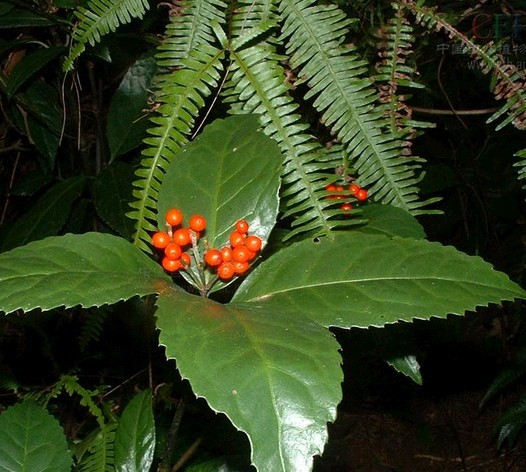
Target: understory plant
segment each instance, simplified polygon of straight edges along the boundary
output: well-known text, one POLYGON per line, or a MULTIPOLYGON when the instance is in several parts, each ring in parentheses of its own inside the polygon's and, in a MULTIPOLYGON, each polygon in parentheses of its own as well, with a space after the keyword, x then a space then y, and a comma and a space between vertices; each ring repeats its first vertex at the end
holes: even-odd
MULTIPOLYGON (((392 2, 393 17, 385 27, 381 59, 375 72, 347 40, 353 23, 337 5, 312 1, 242 1, 199 0, 170 2, 168 22, 154 56, 145 53, 132 64, 114 93, 106 127, 109 161, 93 182, 94 206, 104 225, 101 230, 60 232, 71 210, 71 202, 87 187, 87 176, 77 175, 55 185, 29 216, 14 223, 3 236, 0 257, 0 308, 6 315, 43 314, 58 308, 84 312, 134 299, 145 316, 154 316, 160 346, 193 392, 245 434, 251 446, 250 464, 261 472, 305 472, 313 468, 313 457, 322 453, 328 438, 327 424, 334 421, 342 394, 341 349, 331 329, 372 328, 463 314, 478 307, 526 298, 526 291, 479 257, 468 255, 452 247, 429 241, 416 216, 437 213, 435 198, 422 198, 419 188, 425 160, 411 154, 412 140, 428 123, 413 120, 403 90, 419 88, 410 58, 415 43, 412 22, 443 31, 470 47, 487 72, 495 73, 496 97, 506 101, 492 119, 503 119, 502 125, 524 126, 525 98, 521 74, 502 65, 492 46, 478 47, 422 2, 392 2), (235 247, 245 247, 245 236, 236 244, 231 237, 241 220, 262 246, 234 257, 235 247), (221 262, 250 262, 226 276, 216 268, 211 251, 220 251, 221 262), (118 160, 132 154, 135 159, 134 177, 118 160), (114 189, 126 188, 133 197, 122 200, 114 189), (46 221, 44 235, 35 220, 55 219, 55 225, 46 221), (157 233, 167 234, 167 245, 154 239, 157 233), (149 105, 149 130, 144 125, 145 106, 149 105), (189 229, 178 244, 177 229, 189 229), (165 219, 173 211, 183 219, 165 219), (198 214, 200 225, 189 223, 198 214)), ((153 387, 134 396, 119 416, 99 408, 96 392, 83 389, 75 376, 63 376, 45 396, 15 404, 0 415, 0 470, 12 470, 12 464, 23 463, 31 470, 93 470, 146 471, 157 466, 153 387), (98 426, 87 441, 72 445, 44 405, 63 393, 79 396, 98 426), (22 447, 20 437, 28 437, 33 448, 22 447)), ((88 54, 110 61, 111 47, 103 38, 126 23, 146 18, 149 2, 93 0, 71 11, 68 20, 76 20, 68 50, 63 46, 27 55, 33 60, 18 63, 18 72, 2 76, 2 89, 14 111, 21 129, 33 130, 33 143, 53 167, 61 129, 46 135, 39 112, 24 114, 30 97, 40 104, 45 93, 27 84, 34 73, 61 55, 65 72, 77 74, 76 63, 88 54)), ((395 368, 421 382, 415 358, 410 355, 388 359, 395 368)), ((93 326, 94 338, 102 328, 93 326)), ((54 129, 62 123, 54 117, 54 129)))

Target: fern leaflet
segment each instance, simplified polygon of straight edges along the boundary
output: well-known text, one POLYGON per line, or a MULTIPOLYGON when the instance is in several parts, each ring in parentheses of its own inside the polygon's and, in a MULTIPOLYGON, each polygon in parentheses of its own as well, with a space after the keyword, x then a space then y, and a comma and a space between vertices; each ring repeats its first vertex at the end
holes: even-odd
POLYGON ((74 45, 65 61, 63 68, 66 72, 72 69, 74 60, 85 50, 86 44, 94 45, 100 41, 101 37, 116 30, 121 24, 125 24, 131 22, 133 18, 141 18, 149 7, 148 0, 89 0, 86 8, 79 6, 75 11, 75 15, 79 20, 73 32, 73 37, 74 45))
POLYGON ((299 77, 304 77, 310 89, 305 98, 315 98, 314 107, 321 113, 323 122, 344 145, 359 176, 361 185, 368 186, 371 194, 377 200, 400 207, 414 214, 428 213, 424 208, 429 202, 419 202, 416 172, 420 165, 401 156, 400 142, 394 134, 384 132, 387 128, 382 110, 373 110, 377 96, 366 74, 365 63, 354 54, 352 48, 345 48, 342 43, 350 21, 335 5, 318 6, 314 0, 282 0, 279 5, 283 21, 283 34, 287 39, 287 50, 292 67, 299 70, 299 77))

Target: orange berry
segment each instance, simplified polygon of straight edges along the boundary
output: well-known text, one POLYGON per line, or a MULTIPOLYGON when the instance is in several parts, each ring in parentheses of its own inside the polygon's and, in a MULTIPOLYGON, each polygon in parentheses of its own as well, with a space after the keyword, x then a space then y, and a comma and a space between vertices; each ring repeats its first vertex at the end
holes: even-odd
POLYGON ((167 247, 170 242, 170 238, 169 234, 165 232, 160 231, 155 233, 152 236, 152 242, 153 246, 159 249, 163 249, 167 247))
POLYGON ((235 231, 233 232, 232 232, 229 238, 231 246, 233 248, 244 245, 246 235, 240 233, 236 231, 235 231))
POLYGON ((172 258, 165 257, 162 261, 162 265, 165 270, 169 272, 174 272, 179 270, 184 267, 180 260, 170 259, 172 258))
POLYGON ((350 212, 353 208, 352 204, 348 203, 343 203, 341 206, 341 210, 345 212, 350 212))
POLYGON ((217 270, 217 274, 219 278, 223 280, 227 280, 231 279, 234 275, 235 273, 234 266, 232 262, 224 262, 219 265, 219 266, 217 270))
POLYGON ((189 253, 183 252, 181 255, 180 259, 184 266, 186 267, 191 265, 191 257, 189 253))
POLYGON ((245 245, 249 250, 253 252, 257 252, 261 249, 262 245, 262 241, 258 236, 252 235, 247 237, 245 241, 245 245))
POLYGON ((210 266, 219 266, 223 261, 223 259, 220 251, 215 249, 209 249, 205 254, 204 259, 206 263, 210 266))
POLYGON ((183 214, 181 210, 177 209, 171 209, 166 212, 165 218, 166 222, 166 223, 172 226, 177 226, 182 223, 183 218, 183 214))
POLYGON ((232 262, 235 274, 242 274, 246 272, 247 272, 250 267, 249 263, 246 261, 243 262, 239 261, 232 262))
POLYGON ((199 232, 203 231, 206 227, 206 220, 203 216, 199 215, 193 215, 190 219, 189 223, 189 227, 193 230, 197 232, 199 232))
POLYGON ((191 241, 190 230, 187 228, 181 228, 176 230, 173 234, 172 238, 174 242, 183 247, 187 246, 191 241))
POLYGON ((224 247, 220 249, 221 254, 224 262, 228 262, 232 261, 232 249, 229 247, 224 247))
POLYGON ((337 187, 333 184, 332 184, 325 186, 325 190, 329 192, 333 192, 336 191, 337 187))
POLYGON ((350 184, 352 185, 349 185, 348 189, 352 195, 356 195, 357 193, 361 188, 359 185, 355 184, 350 184))
POLYGON ((232 257, 234 261, 239 262, 245 262, 249 260, 250 254, 250 250, 243 246, 238 246, 233 249, 232 253, 232 257))
POLYGON ((245 234, 247 233, 249 228, 249 224, 244 220, 239 220, 238 222, 237 220, 235 227, 238 233, 239 232, 241 234, 245 234))
POLYGON ((170 259, 176 260, 180 258, 182 253, 181 247, 178 244, 174 243, 170 243, 165 249, 165 256, 170 259))
POLYGON ((366 189, 360 188, 356 193, 356 198, 360 201, 364 201, 368 199, 368 193, 366 189))

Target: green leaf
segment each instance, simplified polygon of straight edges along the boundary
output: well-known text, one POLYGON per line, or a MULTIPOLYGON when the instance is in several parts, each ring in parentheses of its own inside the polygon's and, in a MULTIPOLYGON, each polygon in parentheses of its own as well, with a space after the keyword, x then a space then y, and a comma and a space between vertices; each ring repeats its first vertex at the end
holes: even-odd
POLYGON ((129 203, 132 199, 132 183, 134 179, 134 172, 132 167, 128 164, 116 162, 111 165, 101 172, 95 181, 93 189, 94 193, 94 204, 98 214, 111 228, 127 239, 131 239, 134 229, 133 221, 130 218, 126 217, 126 213, 129 209, 129 203))
POLYGON ((404 356, 394 357, 390 359, 387 359, 387 363, 393 367, 396 371, 401 373, 407 376, 417 384, 422 385, 423 381, 418 361, 414 355, 406 355, 404 356))
POLYGON ((115 437, 114 447, 115 459, 115 467, 117 472, 142 472, 150 470, 153 459, 155 444, 155 428, 152 405, 152 395, 150 390, 145 390, 136 395, 128 404, 124 410, 119 421, 115 437))
POLYGON ((416 218, 403 209, 391 205, 371 204, 367 204, 359 208, 363 211, 360 217, 368 220, 367 224, 356 228, 356 231, 369 234, 382 234, 388 236, 396 236, 405 238, 424 239, 426 235, 422 226, 416 218))
POLYGON ((0 29, 9 28, 34 27, 41 27, 52 26, 53 22, 47 18, 31 11, 15 8, 0 16, 0 29))
MULTIPOLYGON (((228 243, 230 233, 239 219, 246 219, 250 225, 250 233, 259 236, 265 244, 276 221, 279 205, 279 191, 282 156, 276 143, 260 131, 257 118, 252 115, 241 115, 222 120, 217 120, 207 127, 199 137, 178 153, 170 165, 164 179, 159 193, 158 210, 158 228, 165 228, 164 216, 167 210, 174 207, 181 209, 188 219, 192 214, 202 214, 207 220, 207 227, 204 234, 209 246, 218 248, 228 243)), ((222 286, 217 284, 214 289, 222 286)), ((206 275, 212 277, 211 272, 206 275)))
POLYGON ((74 177, 58 183, 45 193, 31 209, 16 221, 7 233, 2 243, 2 250, 7 250, 27 243, 33 241, 57 234, 65 223, 69 215, 73 203, 79 196, 86 184, 86 178, 82 176, 74 177))
POLYGON ((334 240, 305 240, 280 251, 256 268, 247 278, 237 291, 233 300, 254 303, 259 306, 301 314, 325 326, 352 327, 381 326, 401 320, 425 319, 463 313, 476 307, 518 298, 526 298, 526 292, 479 257, 469 256, 453 248, 422 240, 396 238, 352 232, 335 235, 334 240))
POLYGON ((300 315, 248 305, 223 305, 202 297, 193 296, 183 292, 172 290, 161 293, 157 302, 157 324, 160 329, 160 342, 165 345, 167 357, 175 358, 182 376, 190 381, 194 393, 205 398, 213 410, 225 413, 235 426, 248 435, 252 448, 252 461, 259 471, 286 472, 304 472, 312 469, 312 455, 321 454, 327 438, 326 423, 335 419, 337 405, 341 398, 342 373, 339 367, 341 359, 338 353, 339 346, 330 332, 300 315))
POLYGON ((68 448, 66 439, 62 429, 56 419, 44 409, 31 401, 25 401, 9 408, 0 415, 0 472, 70 472, 72 465, 72 460, 68 448))
POLYGON ((107 137, 112 162, 117 157, 139 146, 146 135, 146 129, 150 126, 150 122, 141 116, 146 116, 143 110, 147 108, 147 100, 154 75, 158 69, 154 58, 150 56, 144 56, 137 60, 129 69, 124 76, 118 88, 111 99, 107 120, 107 137))
POLYGON ((37 308, 46 310, 61 306, 70 307, 77 305, 87 307, 113 303, 136 296, 142 296, 158 292, 172 284, 171 279, 163 273, 159 265, 134 246, 121 238, 112 235, 99 233, 87 233, 80 235, 68 234, 64 236, 50 237, 0 254, 0 309, 7 313, 20 309, 27 311, 37 308))
POLYGON ((276 143, 260 131, 257 118, 251 114, 213 121, 195 141, 187 145, 176 157, 165 175, 159 197, 158 223, 160 228, 164 227, 164 215, 169 208, 176 207, 182 209, 185 215, 202 214, 207 220, 206 236, 210 245, 216 247, 226 243, 236 221, 246 219, 250 225, 250 232, 266 240, 275 223, 279 204, 278 195, 282 162, 282 156, 276 143))
POLYGON ((6 92, 9 98, 13 96, 22 85, 37 72, 60 54, 65 51, 65 47, 49 47, 39 49, 25 56, 20 62, 16 64, 8 78, 6 92))

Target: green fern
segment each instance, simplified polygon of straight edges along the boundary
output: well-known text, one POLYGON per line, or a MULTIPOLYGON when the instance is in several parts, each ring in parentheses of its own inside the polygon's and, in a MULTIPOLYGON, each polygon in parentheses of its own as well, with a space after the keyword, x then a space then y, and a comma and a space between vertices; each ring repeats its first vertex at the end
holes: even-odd
MULTIPOLYGON (((158 77, 157 84, 156 101, 161 104, 151 121, 156 127, 149 130, 150 137, 144 140, 146 146, 143 152, 143 158, 136 173, 137 179, 134 183, 133 195, 136 200, 131 203, 132 211, 127 215, 136 221, 133 243, 146 252, 150 252, 149 239, 149 232, 155 230, 156 210, 157 198, 164 173, 177 152, 188 140, 194 126, 196 117, 205 104, 205 99, 217 88, 223 67, 222 60, 224 56, 224 50, 204 42, 187 53, 187 57, 182 57, 181 45, 178 41, 162 46, 161 63, 170 66, 174 60, 177 68, 158 77), (173 55, 168 54, 171 46, 175 49, 173 55)), ((206 16, 195 18, 192 24, 195 29, 208 30, 207 34, 195 34, 196 41, 204 41, 211 37, 213 30, 206 16)), ((178 26, 187 31, 186 23, 173 19, 170 28, 172 36, 178 26)), ((188 16, 198 16, 199 11, 190 10, 188 16)), ((215 0, 211 3, 218 7, 223 4, 215 0)))
POLYGON ((482 73, 492 73, 495 81, 492 85, 492 90, 497 100, 505 100, 505 104, 486 121, 491 124, 505 115, 508 116, 495 127, 499 130, 512 122, 518 129, 526 129, 526 75, 523 70, 518 70, 514 64, 506 64, 498 54, 499 46, 491 42, 481 46, 456 29, 437 12, 435 8, 429 8, 421 5, 412 0, 403 0, 398 3, 411 11, 419 22, 427 28, 432 30, 443 31, 452 39, 459 41, 465 48, 480 64, 482 73))
POLYGON ((109 308, 104 306, 91 310, 87 310, 85 314, 78 339, 81 351, 85 351, 89 343, 98 340, 103 331, 104 325, 110 312, 109 308))
POLYGON ((515 445, 517 438, 524 428, 526 424, 526 395, 521 397, 515 405, 505 411, 505 412, 497 424, 495 429, 497 436, 497 448, 500 449, 506 442, 511 448, 515 445))
POLYGON ((70 396, 76 395, 75 394, 80 396, 80 404, 86 407, 90 413, 96 420, 101 429, 105 427, 106 421, 104 414, 101 408, 95 403, 94 398, 99 394, 98 390, 90 391, 81 386, 77 376, 67 375, 63 375, 60 379, 59 383, 70 396))
POLYGON ((157 58, 159 65, 167 67, 178 67, 182 65, 180 61, 188 56, 190 52, 202 44, 213 44, 216 40, 211 27, 214 22, 220 24, 224 23, 227 5, 220 0, 196 0, 192 1, 184 0, 173 0, 173 7, 174 11, 165 32, 166 38, 158 48, 157 58))
POLYGON ((90 0, 86 8, 79 6, 75 11, 75 15, 79 21, 74 29, 72 38, 74 43, 66 60, 63 67, 66 72, 72 69, 74 60, 85 50, 86 44, 93 46, 100 41, 102 36, 114 31, 122 24, 130 23, 133 18, 141 18, 149 7, 148 0, 90 0))
POLYGON ((114 459, 114 447, 115 431, 117 427, 117 423, 109 423, 96 430, 89 436, 85 438, 83 446, 85 449, 77 468, 81 472, 115 472, 114 459))
POLYGON ((429 202, 419 201, 417 185, 419 165, 401 155, 401 143, 393 133, 386 133, 387 124, 383 116, 382 108, 375 110, 377 95, 367 74, 366 63, 358 58, 353 48, 345 47, 343 43, 350 20, 334 5, 317 6, 315 0, 282 0, 280 4, 283 26, 283 34, 287 39, 286 48, 292 67, 298 70, 298 75, 306 81, 310 88, 305 98, 314 98, 314 106, 321 114, 323 122, 344 145, 359 176, 361 185, 369 187, 370 192, 377 201, 398 206, 414 214, 429 213, 424 208, 429 202))
MULTIPOLYGON (((291 238, 301 233, 309 232, 315 235, 330 235, 330 230, 336 226, 352 224, 352 220, 338 220, 333 217, 342 213, 337 209, 330 209, 331 202, 324 198, 326 194, 327 176, 326 165, 320 163, 322 152, 320 144, 304 131, 309 127, 301 121, 301 116, 295 112, 298 107, 288 92, 285 71, 279 63, 280 56, 276 55, 275 46, 266 41, 261 41, 250 47, 231 51, 230 77, 225 88, 225 101, 231 104, 230 112, 234 114, 244 114, 251 113, 260 114, 260 119, 265 133, 277 141, 285 157, 282 196, 284 200, 284 218, 291 218, 292 230, 286 238, 291 238)), ((244 8, 234 17, 233 28, 234 34, 250 36, 252 30, 245 25, 254 24, 244 8)), ((270 18, 274 12, 267 10, 270 18)))
POLYGON ((523 181, 523 185, 522 188, 526 190, 526 149, 522 149, 515 154, 515 156, 521 158, 518 162, 513 165, 517 167, 518 167, 518 177, 520 181, 523 181))

